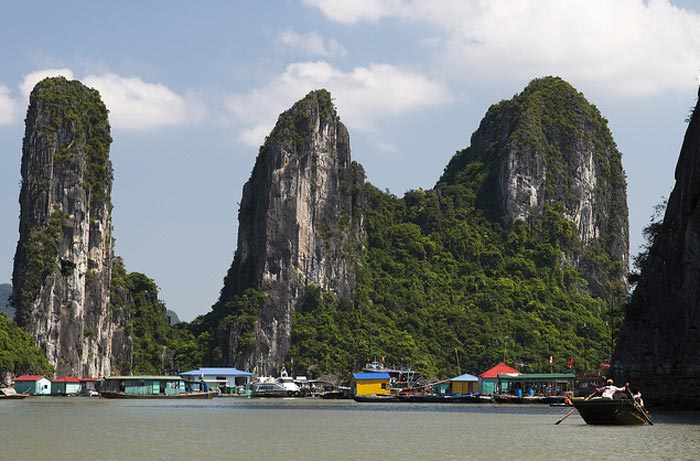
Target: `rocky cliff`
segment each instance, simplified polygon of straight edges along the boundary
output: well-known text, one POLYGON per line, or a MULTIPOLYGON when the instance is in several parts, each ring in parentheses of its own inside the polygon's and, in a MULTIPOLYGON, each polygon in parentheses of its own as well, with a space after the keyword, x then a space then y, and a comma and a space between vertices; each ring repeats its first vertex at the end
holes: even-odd
POLYGON ((606 299, 626 293, 626 275, 629 264, 628 226, 626 196, 626 183, 620 155, 605 120, 596 108, 568 83, 556 77, 547 77, 532 81, 520 94, 492 106, 471 138, 471 146, 455 155, 435 188, 444 189, 454 183, 470 184, 477 192, 477 204, 494 218, 508 225, 516 221, 524 221, 532 226, 536 217, 541 217, 548 211, 560 213, 573 224, 571 240, 560 242, 560 247, 569 263, 579 269, 588 282, 591 294, 606 299))
POLYGON ((647 401, 683 408, 700 408, 700 157, 700 103, 692 113, 675 172, 675 186, 669 198, 663 222, 658 227, 646 260, 641 269, 640 279, 634 292, 621 331, 615 352, 613 368, 616 377, 640 387, 647 401))
POLYGON ((312 285, 333 293, 339 300, 351 297, 356 281, 356 259, 363 236, 362 217, 359 213, 364 172, 360 166, 351 161, 349 135, 344 125, 340 122, 328 92, 322 89, 312 92, 279 117, 277 124, 261 148, 250 178, 244 187, 239 212, 238 244, 233 263, 227 275, 218 305, 230 304, 248 288, 260 288, 264 294, 264 300, 255 313, 254 335, 248 342, 241 339, 248 334, 241 322, 235 323, 228 333, 228 348, 224 361, 263 374, 272 371, 285 357, 289 349, 292 330, 291 315, 302 299, 306 288, 312 285))
POLYGON ((109 305, 113 253, 111 211, 112 166, 108 156, 111 139, 107 111, 97 91, 87 88, 80 83, 59 77, 46 79, 37 84, 31 94, 22 149, 19 239, 14 261, 12 298, 18 324, 33 336, 59 375, 92 376, 109 375, 114 336, 124 324, 113 321, 109 305))

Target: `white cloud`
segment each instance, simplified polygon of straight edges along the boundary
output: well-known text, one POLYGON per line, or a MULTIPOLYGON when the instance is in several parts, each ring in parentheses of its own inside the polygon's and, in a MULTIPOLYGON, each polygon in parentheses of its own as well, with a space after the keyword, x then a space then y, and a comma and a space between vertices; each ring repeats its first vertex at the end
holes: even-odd
MULTIPOLYGON (((200 99, 193 95, 180 96, 163 84, 144 82, 140 77, 125 77, 110 73, 88 75, 79 80, 85 85, 98 90, 104 103, 110 112, 109 118, 112 128, 128 130, 147 130, 165 126, 182 124, 201 119, 204 113, 204 106, 200 99)), ((32 90, 37 83, 47 77, 63 76, 71 81, 76 78, 70 69, 62 69, 47 69, 33 72, 25 76, 20 85, 20 89, 26 104, 32 90)), ((0 92, 0 115, 3 111, 2 92, 0 92)))
POLYGON ((452 99, 445 83, 428 79, 422 75, 385 64, 372 64, 366 67, 358 67, 347 73, 337 69, 324 61, 296 63, 289 65, 284 73, 270 81, 265 86, 244 94, 232 95, 226 99, 226 108, 244 126, 239 138, 248 145, 259 146, 274 125, 278 115, 313 89, 325 88, 331 92, 341 118, 349 128, 368 132, 377 131, 381 119, 390 116, 398 116, 422 108, 447 103, 452 99))
POLYGON ((62 76, 69 80, 73 80, 74 78, 72 71, 66 68, 61 68, 59 69, 47 69, 36 71, 26 75, 23 79, 20 85, 20 91, 24 98, 24 101, 28 104, 30 94, 37 83, 46 78, 62 76))
POLYGON ((278 41, 292 50, 301 53, 315 56, 328 57, 345 56, 347 53, 344 47, 333 38, 326 41, 321 36, 314 32, 302 35, 292 30, 286 30, 280 34, 278 41))
POLYGON ((0 85, 0 125, 12 123, 18 119, 19 110, 18 106, 19 106, 18 102, 14 100, 11 96, 9 88, 1 84, 0 85))
POLYGON ((82 80, 84 84, 99 91, 105 104, 110 112, 110 122, 113 127, 129 130, 146 130, 163 126, 183 124, 201 118, 202 114, 202 107, 196 103, 195 98, 189 99, 177 94, 161 83, 148 83, 137 77, 124 77, 114 74, 88 75, 82 80))
POLYGON ((396 16, 401 10, 407 6, 407 2, 399 0, 303 0, 304 4, 318 8, 328 17, 334 21, 346 24, 351 24, 364 21, 372 22, 376 22, 386 17, 396 16))
POLYGON ((342 23, 373 22, 383 18, 427 24, 434 27, 435 36, 429 37, 436 53, 436 72, 453 78, 487 85, 493 82, 520 81, 543 75, 559 75, 575 83, 583 82, 615 94, 628 95, 651 94, 667 90, 686 90, 695 84, 694 79, 700 68, 700 14, 675 7, 666 0, 494 0, 487 2, 476 0, 413 0, 342 2, 327 0, 303 0, 306 5, 317 8, 331 20, 342 23))

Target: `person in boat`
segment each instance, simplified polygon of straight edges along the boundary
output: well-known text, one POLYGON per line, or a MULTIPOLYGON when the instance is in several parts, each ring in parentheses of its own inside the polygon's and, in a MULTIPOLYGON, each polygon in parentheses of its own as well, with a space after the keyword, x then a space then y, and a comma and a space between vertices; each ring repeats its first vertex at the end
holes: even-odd
POLYGON ((626 389, 629 384, 625 384, 625 387, 619 387, 615 386, 612 379, 607 379, 605 387, 600 388, 596 388, 596 393, 600 395, 603 398, 609 399, 620 398, 626 398, 626 389))

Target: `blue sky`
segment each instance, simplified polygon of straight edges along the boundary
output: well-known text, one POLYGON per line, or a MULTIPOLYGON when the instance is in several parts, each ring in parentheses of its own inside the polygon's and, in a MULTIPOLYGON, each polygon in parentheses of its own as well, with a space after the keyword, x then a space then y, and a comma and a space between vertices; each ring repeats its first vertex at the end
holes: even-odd
POLYGON ((700 68, 700 4, 694 1, 638 0, 366 0, 206 1, 89 2, 14 1, 4 6, 0 39, 3 57, 0 72, 0 282, 10 282, 18 229, 21 146, 29 91, 41 77, 64 74, 99 90, 110 112, 113 140, 111 158, 114 165, 113 220, 117 254, 124 257, 128 270, 147 273, 161 288, 160 297, 186 321, 208 311, 216 299, 235 252, 238 202, 258 150, 279 114, 313 88, 327 88, 333 94, 339 115, 350 131, 353 158, 363 164, 370 182, 399 196, 409 189, 432 187, 455 151, 465 148, 489 106, 522 90, 532 78, 558 74, 584 94, 607 117, 627 172, 631 246, 635 254, 654 205, 668 196, 689 110, 696 103, 700 68))

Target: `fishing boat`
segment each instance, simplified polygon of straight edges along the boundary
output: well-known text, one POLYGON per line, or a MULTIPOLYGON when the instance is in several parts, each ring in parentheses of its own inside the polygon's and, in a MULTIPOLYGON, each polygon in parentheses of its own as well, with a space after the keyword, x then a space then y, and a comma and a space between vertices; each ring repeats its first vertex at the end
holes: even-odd
POLYGON ((618 399, 595 398, 591 399, 573 399, 572 404, 587 424, 592 425, 641 425, 647 422, 651 423, 649 417, 644 410, 633 399, 618 399))
POLYGON ((186 385, 185 381, 179 376, 111 376, 103 379, 99 392, 102 397, 114 399, 210 399, 217 395, 217 391, 210 391, 205 384, 200 388, 193 388, 192 384, 186 385))

